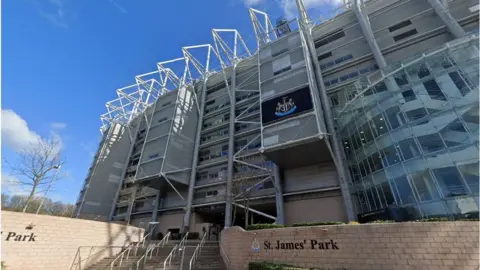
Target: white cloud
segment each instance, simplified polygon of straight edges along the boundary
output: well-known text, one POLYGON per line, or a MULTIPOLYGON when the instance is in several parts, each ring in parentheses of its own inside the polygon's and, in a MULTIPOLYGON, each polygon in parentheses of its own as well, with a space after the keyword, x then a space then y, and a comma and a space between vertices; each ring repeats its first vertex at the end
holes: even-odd
POLYGON ((245 5, 245 6, 250 7, 258 5, 264 2, 264 0, 243 0, 243 1, 245 5))
MULTIPOLYGON (((22 117, 17 114, 12 110, 8 109, 4 110, 2 108, 1 115, 1 127, 2 143, 6 144, 8 147, 17 152, 29 149, 39 143, 42 139, 38 134, 29 128, 27 123, 22 117)), ((61 136, 57 131, 58 129, 65 128, 67 124, 61 123, 52 123, 50 127, 53 129, 50 132, 50 139, 56 143, 58 150, 63 149, 63 141, 61 136)))
POLYGON ((1 110, 1 125, 2 143, 4 143, 16 151, 22 150, 36 144, 41 140, 39 135, 33 131, 28 128, 27 122, 18 115, 12 110, 1 110))
MULTIPOLYGON (((338 6, 342 4, 343 4, 343 0, 303 0, 304 5, 306 10, 307 9, 317 9, 326 8, 324 7, 330 8, 333 6, 338 6)), ((298 12, 296 6, 295 0, 280 0, 280 6, 281 8, 284 12, 284 16, 289 19, 293 18, 298 16, 298 12)))
POLYGON ((67 124, 66 123, 56 122, 52 122, 50 125, 51 128, 57 130, 61 129, 65 129, 67 126, 67 124))

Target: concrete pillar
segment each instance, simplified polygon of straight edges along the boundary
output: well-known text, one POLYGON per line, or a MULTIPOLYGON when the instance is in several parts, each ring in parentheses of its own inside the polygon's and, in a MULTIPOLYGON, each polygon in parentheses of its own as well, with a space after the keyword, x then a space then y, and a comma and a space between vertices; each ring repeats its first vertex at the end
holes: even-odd
POLYGON ((277 218, 276 223, 284 225, 285 224, 284 215, 284 205, 283 190, 281 182, 281 178, 280 169, 277 165, 274 165, 274 182, 276 190, 276 206, 277 218))
POLYGON ((462 37, 463 36, 467 34, 464 30, 453 17, 449 11, 448 9, 448 5, 446 2, 447 7, 438 0, 427 0, 428 2, 432 7, 435 13, 443 22, 446 26, 450 33, 456 38, 462 37))
POLYGON ((202 90, 198 102, 198 106, 200 106, 199 111, 199 115, 196 130, 196 134, 195 138, 193 158, 189 183, 189 187, 188 191, 186 212, 183 221, 183 225, 181 229, 183 233, 187 232, 189 228, 193 198, 195 184, 196 178, 196 170, 198 162, 199 148, 200 143, 201 139, 201 133, 203 121, 205 98, 206 100, 206 84, 208 79, 206 76, 203 80, 202 90))

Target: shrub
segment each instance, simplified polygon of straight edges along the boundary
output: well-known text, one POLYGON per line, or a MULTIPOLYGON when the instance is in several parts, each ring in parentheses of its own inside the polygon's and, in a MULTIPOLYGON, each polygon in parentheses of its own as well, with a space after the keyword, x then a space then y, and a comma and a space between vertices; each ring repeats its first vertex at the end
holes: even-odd
POLYGON ((247 228, 247 230, 255 230, 268 229, 279 228, 283 228, 286 226, 279 224, 255 224, 253 225, 249 225, 247 228))
POLYGON ((377 220, 373 221, 367 223, 376 224, 391 223, 395 223, 395 221, 393 220, 377 220))
POLYGON ((445 217, 436 217, 432 218, 428 218, 420 220, 420 222, 444 222, 449 221, 449 219, 445 217))
POLYGON ((322 270, 318 268, 304 268, 286 265, 284 264, 277 264, 266 262, 250 262, 248 266, 248 270, 322 270))
POLYGON ((292 227, 296 227, 313 226, 330 225, 339 225, 344 224, 343 222, 333 221, 327 221, 325 222, 318 222, 300 223, 296 223, 292 225, 292 227))
POLYGON ((360 223, 356 221, 351 221, 347 224, 352 225, 359 225, 360 223))
POLYGON ((459 219, 455 221, 478 221, 476 222, 480 221, 480 219, 478 218, 466 218, 462 219, 459 219))

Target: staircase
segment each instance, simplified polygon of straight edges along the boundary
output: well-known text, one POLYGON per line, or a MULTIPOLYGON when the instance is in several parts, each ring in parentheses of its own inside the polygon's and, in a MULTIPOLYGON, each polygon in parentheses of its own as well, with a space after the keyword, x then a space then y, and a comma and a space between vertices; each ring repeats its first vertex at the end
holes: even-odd
MULTIPOLYGON (((220 255, 220 249, 217 241, 205 241, 191 269, 214 270, 227 270, 220 255)), ((164 270, 190 270, 190 261, 198 244, 200 244, 201 240, 187 240, 184 251, 175 250, 169 265, 168 262, 164 270), (183 252, 183 266, 181 268, 182 254, 183 252)), ((148 254, 143 270, 163 270, 165 261, 172 251, 173 248, 181 242, 179 241, 170 241, 162 247, 159 247, 153 250, 150 257, 148 254)), ((112 269, 119 270, 137 270, 137 263, 145 253, 147 249, 139 249, 136 255, 132 251, 128 257, 125 254, 122 262, 118 258, 115 262, 112 269)), ((114 256, 105 258, 88 268, 86 270, 111 270, 111 262, 115 260, 116 256, 114 256)), ((149 247, 158 244, 159 241, 150 241, 149 247)), ((138 265, 141 266, 142 262, 138 265)))

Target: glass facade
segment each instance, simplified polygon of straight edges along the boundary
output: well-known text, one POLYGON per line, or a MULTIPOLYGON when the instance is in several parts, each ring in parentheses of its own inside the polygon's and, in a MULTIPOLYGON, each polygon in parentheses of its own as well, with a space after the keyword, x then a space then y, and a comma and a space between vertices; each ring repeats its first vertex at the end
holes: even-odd
POLYGON ((392 206, 404 208, 408 219, 436 217, 462 218, 472 216, 478 217, 479 193, 479 107, 478 35, 454 41, 444 47, 428 51, 391 66, 385 70, 360 79, 354 83, 330 94, 330 98, 337 101, 333 106, 336 116, 336 128, 340 135, 351 177, 350 190, 357 203, 358 213, 374 211, 392 206))

